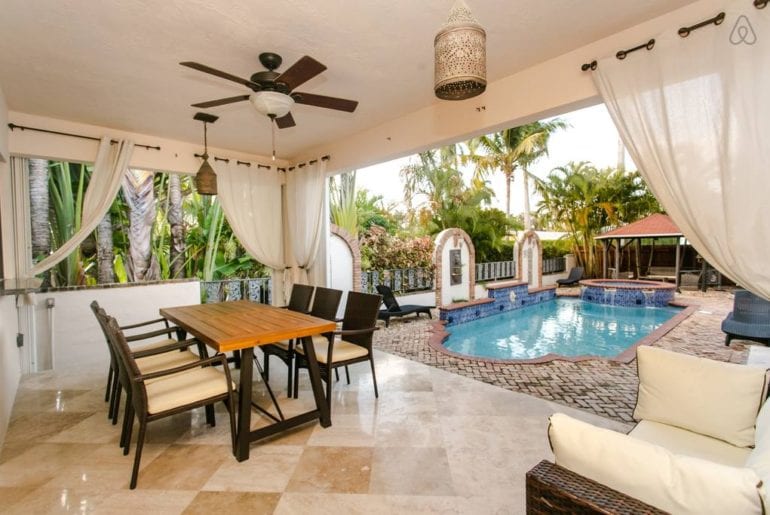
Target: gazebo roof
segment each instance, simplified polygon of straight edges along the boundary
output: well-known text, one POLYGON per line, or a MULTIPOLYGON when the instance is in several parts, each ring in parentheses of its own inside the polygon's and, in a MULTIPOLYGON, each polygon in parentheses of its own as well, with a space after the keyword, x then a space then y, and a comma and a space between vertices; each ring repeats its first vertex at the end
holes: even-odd
POLYGON ((632 223, 607 232, 595 237, 595 239, 639 238, 672 237, 683 237, 682 233, 668 215, 657 213, 632 223))

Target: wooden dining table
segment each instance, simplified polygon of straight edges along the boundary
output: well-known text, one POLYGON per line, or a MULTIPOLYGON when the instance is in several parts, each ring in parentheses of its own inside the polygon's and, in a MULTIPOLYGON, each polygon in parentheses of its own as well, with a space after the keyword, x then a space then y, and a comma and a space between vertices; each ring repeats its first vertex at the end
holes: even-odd
POLYGON ((321 381, 320 372, 311 336, 334 331, 336 327, 335 322, 272 306, 243 300, 236 301, 162 308, 160 314, 218 352, 238 351, 242 353, 238 396, 239 402, 237 426, 237 440, 234 454, 239 462, 249 459, 250 443, 317 419, 323 427, 329 427, 331 423, 330 412, 321 381), (316 408, 290 418, 276 421, 270 425, 251 431, 253 358, 255 347, 293 338, 302 339, 306 357, 316 408))

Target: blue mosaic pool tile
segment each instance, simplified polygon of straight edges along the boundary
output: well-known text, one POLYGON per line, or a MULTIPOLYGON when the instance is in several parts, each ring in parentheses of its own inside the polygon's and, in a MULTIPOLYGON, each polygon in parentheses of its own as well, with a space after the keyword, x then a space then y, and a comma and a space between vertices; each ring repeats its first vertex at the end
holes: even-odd
POLYGON ((550 288, 532 293, 529 292, 527 284, 518 284, 510 287, 487 290, 488 298, 494 299, 494 302, 482 304, 475 304, 449 311, 440 309, 440 320, 445 321, 447 326, 459 324, 487 317, 496 314, 555 299, 555 289, 550 288))

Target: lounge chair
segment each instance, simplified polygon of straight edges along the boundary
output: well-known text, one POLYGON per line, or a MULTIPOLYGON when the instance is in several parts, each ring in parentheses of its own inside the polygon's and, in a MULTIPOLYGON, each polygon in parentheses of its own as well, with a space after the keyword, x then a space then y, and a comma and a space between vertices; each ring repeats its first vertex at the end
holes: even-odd
POLYGON ((378 311, 378 319, 383 320, 387 328, 391 317, 399 317, 415 313, 419 317, 419 313, 425 313, 432 319, 431 311, 430 310, 436 306, 410 305, 399 305, 390 287, 379 284, 376 288, 379 294, 383 296, 383 301, 387 309, 378 311))
POLYGON ((558 286, 568 286, 577 284, 583 277, 584 269, 583 267, 575 267, 570 270, 568 277, 565 279, 560 279, 556 281, 558 286))
POLYGON ((735 291, 734 308, 723 321, 721 325, 722 332, 726 332, 725 345, 729 345, 733 338, 755 341, 770 346, 770 302, 757 296, 746 290, 735 291))

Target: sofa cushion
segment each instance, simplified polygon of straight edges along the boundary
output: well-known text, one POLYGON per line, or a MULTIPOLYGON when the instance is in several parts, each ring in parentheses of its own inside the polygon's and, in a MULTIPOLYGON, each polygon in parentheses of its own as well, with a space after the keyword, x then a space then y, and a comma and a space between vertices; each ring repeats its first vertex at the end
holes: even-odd
POLYGON ((647 420, 643 420, 628 434, 633 437, 665 448, 672 453, 698 458, 729 466, 744 467, 752 449, 743 447, 738 447, 721 440, 706 436, 673 426, 647 420))
POLYGON ((761 480, 752 469, 727 466, 696 458, 674 454, 662 447, 624 434, 593 426, 562 414, 553 414, 550 420, 549 437, 557 464, 574 472, 668 512, 681 514, 764 513, 760 491, 761 480))
POLYGON ((736 446, 749 447, 754 445, 755 421, 762 402, 767 370, 761 368, 722 362, 682 354, 648 346, 640 346, 636 351, 640 384, 634 416, 635 420, 649 420, 678 427, 726 441, 736 446))
POLYGON ((766 487, 770 484, 770 402, 765 402, 759 414, 756 424, 756 445, 750 454, 746 462, 746 466, 753 469, 765 483, 766 487))

